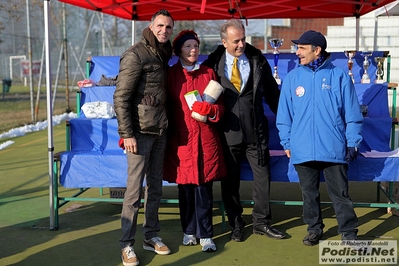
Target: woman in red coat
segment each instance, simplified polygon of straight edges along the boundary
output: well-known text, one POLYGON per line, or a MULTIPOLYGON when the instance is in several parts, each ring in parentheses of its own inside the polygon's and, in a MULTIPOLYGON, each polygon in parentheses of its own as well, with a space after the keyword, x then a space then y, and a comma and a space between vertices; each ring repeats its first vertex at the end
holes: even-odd
POLYGON ((199 53, 199 39, 193 30, 182 30, 173 42, 173 51, 179 58, 178 62, 170 68, 168 75, 167 97, 169 123, 165 164, 164 179, 178 184, 178 193, 181 223, 184 234, 183 239, 183 245, 196 245, 198 237, 203 251, 215 251, 216 247, 212 239, 213 235, 212 213, 213 203, 213 196, 212 187, 214 181, 225 176, 226 172, 222 150, 216 123, 225 112, 222 103, 219 99, 213 104, 203 101, 197 101, 191 106, 186 102, 185 94, 197 90, 201 96, 211 80, 216 80, 216 76, 211 68, 201 65, 197 62, 199 53), (203 123, 192 117, 192 112, 196 112, 207 119, 203 123))

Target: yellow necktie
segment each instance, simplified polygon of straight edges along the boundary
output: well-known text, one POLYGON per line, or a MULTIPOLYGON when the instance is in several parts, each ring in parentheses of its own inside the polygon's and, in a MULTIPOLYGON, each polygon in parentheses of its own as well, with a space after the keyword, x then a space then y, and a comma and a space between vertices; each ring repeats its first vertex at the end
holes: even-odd
POLYGON ((238 92, 240 92, 241 86, 241 81, 240 72, 237 63, 238 60, 235 56, 233 63, 231 79, 232 84, 234 85, 238 92))

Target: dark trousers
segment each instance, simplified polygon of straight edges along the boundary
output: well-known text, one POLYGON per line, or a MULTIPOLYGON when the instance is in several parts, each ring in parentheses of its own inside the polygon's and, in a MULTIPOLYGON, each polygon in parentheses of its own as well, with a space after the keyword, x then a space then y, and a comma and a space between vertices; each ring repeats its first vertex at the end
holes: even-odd
POLYGON ((195 235, 199 238, 213 238, 213 232, 212 214, 213 204, 213 194, 212 190, 213 182, 209 182, 199 185, 190 184, 184 185, 178 185, 178 193, 180 214, 180 218, 183 231, 186 234, 195 235))
POLYGON ((308 232, 321 233, 324 227, 320 204, 320 195, 319 191, 320 179, 320 173, 322 170, 325 180, 328 194, 333 204, 338 225, 338 233, 343 234, 356 234, 357 232, 358 220, 354 210, 352 201, 348 194, 348 187, 347 170, 348 166, 345 164, 340 164, 321 162, 309 162, 307 163, 294 165, 299 177, 299 181, 302 192, 303 202, 303 220, 308 226, 308 232))
POLYGON ((222 199, 226 210, 230 226, 233 227, 241 227, 245 225, 242 218, 243 209, 240 202, 240 185, 241 163, 244 156, 246 157, 253 172, 253 180, 252 197, 254 204, 252 212, 253 226, 271 224, 270 193, 270 171, 269 164, 262 166, 258 165, 258 154, 255 144, 248 144, 242 143, 238 145, 226 146, 227 150, 225 152, 225 158, 228 172, 228 176, 221 180, 222 199))

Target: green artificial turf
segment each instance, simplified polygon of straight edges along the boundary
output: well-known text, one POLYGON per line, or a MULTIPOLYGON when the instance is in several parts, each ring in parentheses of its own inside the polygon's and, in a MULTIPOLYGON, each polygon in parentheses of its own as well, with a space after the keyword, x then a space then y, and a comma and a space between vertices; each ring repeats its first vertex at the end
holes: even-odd
MULTIPOLYGON (((66 266, 95 265, 117 266, 122 265, 118 240, 121 235, 120 224, 121 204, 91 202, 71 202, 60 208, 59 229, 55 231, 49 230, 49 175, 47 129, 39 132, 30 133, 25 136, 11 139, 15 143, 0 151, 0 265, 16 265, 20 266, 55 265, 66 266)), ((140 214, 138 231, 134 248, 140 261, 140 265, 234 265, 241 266, 253 265, 292 266, 318 265, 319 246, 309 247, 302 244, 302 240, 306 233, 306 228, 302 220, 302 206, 272 205, 273 223, 277 229, 287 232, 289 238, 281 240, 270 239, 264 236, 252 234, 251 205, 244 205, 244 219, 248 224, 244 232, 245 241, 240 243, 230 241, 228 228, 223 230, 221 211, 216 204, 214 211, 214 240, 217 246, 217 251, 212 253, 203 253, 199 245, 187 247, 182 245, 182 235, 177 204, 165 204, 160 207, 161 230, 159 234, 172 251, 172 254, 164 256, 143 250, 141 227, 144 216, 140 214)), ((399 217, 388 214, 385 208, 355 208, 360 221, 359 236, 361 240, 383 239, 388 240, 399 240, 399 217)), ((369 182, 350 182, 350 195, 355 202, 374 202, 376 198, 376 184, 369 182)), ((277 200, 301 200, 300 190, 297 183, 272 183, 272 199, 277 200)), ((331 206, 324 206, 323 211, 324 221, 326 225, 324 239, 339 240, 334 212, 331 206)), ((54 144, 55 152, 65 150, 65 124, 54 127, 54 144)), ((251 199, 251 182, 245 181, 242 185, 242 199, 251 199)), ((164 187, 164 197, 176 198, 177 191, 175 186, 164 187)), ((215 199, 220 199, 220 184, 216 182, 214 186, 215 199)), ((85 196, 99 197, 99 189, 90 189, 85 196)), ((75 190, 60 188, 60 195, 70 196, 75 190)), ((323 184, 321 190, 323 201, 329 201, 323 184)), ((104 188, 104 197, 109 196, 109 190, 104 188)))

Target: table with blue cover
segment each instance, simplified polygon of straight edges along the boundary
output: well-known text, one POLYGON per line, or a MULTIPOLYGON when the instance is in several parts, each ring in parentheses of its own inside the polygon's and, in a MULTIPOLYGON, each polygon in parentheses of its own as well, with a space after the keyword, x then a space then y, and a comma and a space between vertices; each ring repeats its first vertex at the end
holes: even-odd
MULTIPOLYGON (((127 166, 123 151, 118 146, 119 136, 117 130, 117 119, 86 119, 82 111, 80 117, 69 121, 71 150, 61 155, 60 183, 65 187, 71 188, 88 187, 121 187, 125 186, 127 176, 126 172, 127 166)), ((390 151, 389 145, 392 122, 388 108, 387 84, 355 84, 360 103, 368 105, 368 115, 364 118, 364 122, 362 134, 364 139, 360 148, 361 152, 375 150, 383 152, 390 151)), ((358 159, 350 164, 349 179, 353 181, 399 181, 398 169, 397 158, 366 158, 360 155, 358 159)), ((291 182, 297 182, 298 178, 295 171, 286 156, 271 156, 272 181, 291 182)), ((107 99, 111 102, 115 86, 102 87, 81 88, 82 98, 86 101, 97 101, 107 99)), ((265 103, 265 112, 269 119, 270 137, 269 145, 271 150, 282 150, 279 140, 278 133, 275 123, 275 117, 265 103)), ((242 180, 252 180, 252 173, 247 162, 243 161, 242 170, 242 180)))

